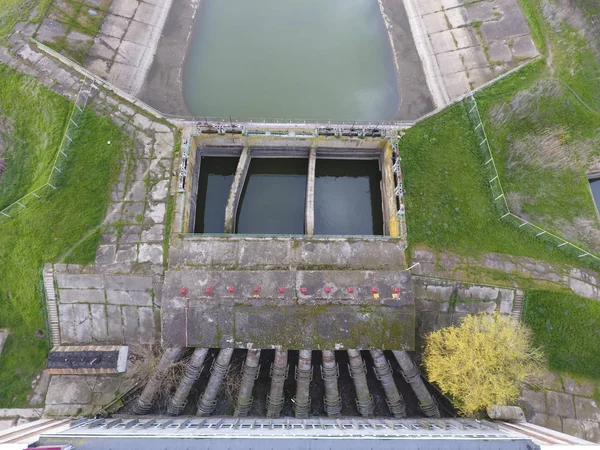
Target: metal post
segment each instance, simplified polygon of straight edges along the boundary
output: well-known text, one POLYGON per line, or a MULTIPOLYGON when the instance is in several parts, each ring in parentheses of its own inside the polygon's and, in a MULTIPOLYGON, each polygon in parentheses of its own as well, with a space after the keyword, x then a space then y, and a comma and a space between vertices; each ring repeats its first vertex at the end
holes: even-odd
POLYGON ((270 370, 271 382, 271 386, 269 394, 267 396, 267 411, 266 416, 269 418, 279 418, 284 402, 284 394, 283 396, 284 383, 287 378, 289 368, 287 363, 288 359, 288 351, 277 349, 275 353, 275 358, 270 370))
POLYGON ((258 376, 260 369, 259 363, 261 351, 260 349, 252 349, 248 351, 244 365, 242 369, 242 378, 240 388, 237 399, 234 415, 236 417, 243 417, 247 416, 252 405, 253 399, 252 394, 254 383, 258 376))
POLYGON ((349 369, 350 375, 353 380, 356 392, 356 402, 359 413, 364 417, 372 417, 374 412, 374 403, 373 398, 369 391, 366 378, 366 366, 362 358, 359 350, 353 349, 348 349, 349 363, 349 369))
POLYGON ((376 375, 382 386, 386 395, 387 403, 391 413, 396 418, 401 418, 406 417, 406 409, 404 401, 397 388, 393 379, 393 372, 389 362, 386 358, 382 350, 372 350, 370 351, 373 361, 376 375))
POLYGON ((213 411, 216 405, 216 400, 219 389, 228 371, 230 362, 233 352, 233 348, 226 348, 221 349, 216 359, 211 368, 211 374, 207 385, 197 404, 198 408, 197 413, 198 416, 209 416, 213 411))
POLYGON ((294 404, 295 418, 307 418, 309 414, 311 401, 309 393, 310 383, 312 380, 312 367, 311 363, 312 355, 312 350, 299 350, 299 357, 298 366, 296 367, 295 376, 297 384, 296 396, 291 400, 294 404))
POLYGON ((409 383, 416 395, 422 409, 426 416, 431 417, 440 418, 440 413, 437 404, 427 389, 418 371, 416 366, 406 351, 392 351, 399 364, 405 380, 409 383))
POLYGON ((146 414, 150 411, 155 397, 161 386, 164 376, 169 368, 177 359, 183 349, 182 347, 167 348, 161 358, 154 371, 150 377, 143 391, 134 407, 134 413, 139 415, 146 414))
POLYGON ((322 350, 322 359, 321 374, 324 381, 325 389, 325 393, 324 402, 325 410, 329 417, 340 417, 342 405, 338 387, 339 367, 335 360, 335 352, 331 350, 322 350))
POLYGON ((167 408, 168 415, 178 415, 182 413, 187 403, 187 398, 192 387, 199 377, 202 371, 205 359, 208 352, 208 348, 196 348, 190 359, 185 366, 183 377, 175 393, 171 399, 167 408))

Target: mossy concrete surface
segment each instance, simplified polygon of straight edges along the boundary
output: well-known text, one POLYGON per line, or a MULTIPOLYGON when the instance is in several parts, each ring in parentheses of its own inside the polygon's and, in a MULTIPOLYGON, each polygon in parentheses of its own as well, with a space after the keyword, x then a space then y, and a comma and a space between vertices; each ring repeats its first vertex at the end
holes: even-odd
POLYGON ((186 346, 254 348, 323 349, 344 348, 413 349, 415 336, 415 316, 410 274, 406 272, 317 270, 313 271, 287 270, 239 271, 199 270, 166 272, 162 308, 162 336, 164 344, 170 346, 186 346))

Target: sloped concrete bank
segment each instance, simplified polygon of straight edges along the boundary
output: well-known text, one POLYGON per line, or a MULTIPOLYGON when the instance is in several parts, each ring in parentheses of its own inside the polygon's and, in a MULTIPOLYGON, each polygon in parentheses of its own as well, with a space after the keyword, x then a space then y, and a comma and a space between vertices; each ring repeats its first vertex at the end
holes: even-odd
POLYGON ((423 38, 415 30, 411 31, 411 26, 405 5, 402 1, 394 0, 378 0, 379 4, 388 32, 393 52, 397 75, 397 81, 401 100, 395 120, 417 119, 443 104, 442 101, 437 101, 430 92, 431 86, 424 82, 426 74, 421 56, 417 48, 416 41, 423 38))
POLYGON ((185 117, 192 116, 187 107, 183 95, 183 67, 196 15, 200 5, 200 0, 180 0, 173 3, 162 32, 162 37, 159 42, 154 59, 147 74, 145 81, 138 95, 141 100, 158 109, 165 114, 185 117))

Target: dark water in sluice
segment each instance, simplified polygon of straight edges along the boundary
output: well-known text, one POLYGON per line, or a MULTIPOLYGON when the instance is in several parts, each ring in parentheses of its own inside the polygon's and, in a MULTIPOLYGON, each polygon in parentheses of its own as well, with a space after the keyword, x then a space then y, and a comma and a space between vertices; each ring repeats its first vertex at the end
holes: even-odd
POLYGON ((242 193, 238 210, 236 233, 245 234, 304 234, 305 203, 308 166, 308 159, 276 158, 252 158, 245 184, 242 193))
POLYGON ((315 194, 315 235, 383 235, 383 221, 381 191, 380 186, 381 175, 377 160, 365 161, 318 159, 316 165, 315 194))
POLYGON ((225 212, 227 200, 238 162, 238 158, 232 157, 202 157, 200 168, 195 226, 194 233, 224 233, 225 212))
MULTIPOLYGON (((213 416, 229 416, 233 415, 242 372, 242 366, 246 356, 246 350, 235 350, 231 362, 229 372, 219 391, 213 416)), ((270 389, 270 367, 274 359, 275 350, 262 350, 260 360, 260 371, 253 390, 253 402, 249 417, 266 417, 266 399, 270 389)), ((338 388, 342 402, 342 416, 359 416, 355 401, 356 395, 352 379, 349 373, 347 351, 336 351, 336 361, 339 366, 338 388)), ((313 379, 310 386, 311 417, 326 417, 323 399, 325 395, 324 383, 321 376, 321 351, 312 351, 313 379)), ((371 357, 369 351, 363 351, 362 355, 367 367, 367 382, 375 403, 374 416, 379 417, 391 417, 381 383, 376 378, 371 357)), ((395 383, 405 402, 408 417, 423 417, 414 393, 402 376, 398 365, 390 351, 385 353, 392 366, 395 383)), ((211 349, 206 359, 202 373, 189 395, 187 405, 182 415, 192 416, 196 414, 198 401, 209 379, 211 366, 218 353, 218 349, 211 349)), ((299 351, 288 351, 289 374, 284 386, 285 403, 280 417, 294 417, 292 400, 296 392, 295 369, 298 363, 299 351)), ((156 404, 152 414, 165 414, 167 409, 156 404)), ((454 412, 446 409, 442 399, 441 410, 443 416, 454 415, 454 412)))

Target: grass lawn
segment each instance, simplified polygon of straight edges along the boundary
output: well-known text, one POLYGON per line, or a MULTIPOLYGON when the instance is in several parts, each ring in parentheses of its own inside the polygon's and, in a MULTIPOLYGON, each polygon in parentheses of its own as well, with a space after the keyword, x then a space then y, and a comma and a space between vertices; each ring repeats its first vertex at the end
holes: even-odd
POLYGON ((523 312, 523 321, 532 329, 535 343, 544 349, 551 369, 595 380, 600 380, 600 310, 600 302, 581 297, 568 292, 532 290, 527 292, 523 312))
MULTIPOLYGON (((107 118, 98 117, 86 111, 74 140, 66 168, 54 194, 26 210, 14 219, 0 223, 0 328, 9 328, 11 332, 0 359, 0 407, 25 407, 32 377, 44 367, 48 344, 47 340, 34 337, 36 330, 46 331, 42 298, 41 270, 43 263, 52 261, 71 247, 83 236, 100 225, 106 211, 111 186, 118 174, 121 159, 123 140, 120 130, 107 118)), ((42 160, 55 154, 57 135, 61 134, 70 106, 56 94, 38 85, 30 77, 19 75, 0 64, 0 109, 3 115, 14 114, 15 130, 22 141, 16 151, 30 151, 32 158, 42 160), (41 129, 37 129, 39 115, 53 118, 41 129), (9 109, 4 102, 13 105, 9 109), (53 137, 46 140, 45 135, 53 137)), ((100 233, 94 233, 71 255, 69 263, 88 263, 93 261, 100 233)), ((27 190, 26 182, 30 181, 35 184, 38 176, 43 176, 44 164, 32 164, 40 172, 35 176, 21 174, 12 178, 24 194, 27 190)), ((8 185, 11 195, 16 195, 17 190, 8 185)), ((20 161, 23 155, 12 160, 20 161)), ((7 174, 14 170, 9 166, 7 174)), ((4 189, 0 198, 3 202, 4 189)))
POLYGON ((51 92, 32 78, 24 78, 4 64, 0 64, 0 78, 1 82, 0 97, 0 132, 2 136, 3 157, 6 161, 6 169, 0 179, 0 210, 19 198, 28 191, 45 183, 56 153, 48 150, 58 148, 62 138, 70 109, 68 100, 51 92))
POLYGON ((522 0, 538 41, 546 45, 537 45, 553 57, 524 69, 514 76, 501 81, 477 95, 480 108, 505 192, 512 212, 579 244, 585 248, 600 253, 600 229, 586 174, 586 170, 592 162, 600 160, 600 67, 594 53, 581 33, 564 22, 551 28, 541 15, 538 0, 522 0))
MULTIPOLYGON (((477 99, 500 175, 512 212, 540 225, 600 254, 600 228, 586 175, 587 165, 600 159, 600 65, 584 37, 564 23, 551 29, 542 15, 539 0, 519 0, 529 21, 533 35, 541 52, 552 57, 531 64, 477 94, 477 99)), ((578 258, 563 254, 523 230, 500 221, 498 212, 492 208, 492 194, 483 171, 483 161, 463 106, 458 104, 410 129, 400 143, 406 192, 408 238, 411 249, 422 244, 437 250, 446 250, 463 255, 474 255, 492 251, 517 256, 528 256, 554 263, 583 264, 578 258)))
POLYGON ((447 109, 407 131, 400 144, 406 203, 409 247, 413 248, 423 244, 434 249, 475 256, 487 252, 496 252, 519 256, 528 256, 556 263, 579 263, 556 249, 547 248, 543 242, 511 225, 502 221, 492 203, 491 193, 484 170, 482 154, 479 150, 477 140, 463 105, 459 104, 447 109))

